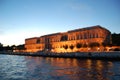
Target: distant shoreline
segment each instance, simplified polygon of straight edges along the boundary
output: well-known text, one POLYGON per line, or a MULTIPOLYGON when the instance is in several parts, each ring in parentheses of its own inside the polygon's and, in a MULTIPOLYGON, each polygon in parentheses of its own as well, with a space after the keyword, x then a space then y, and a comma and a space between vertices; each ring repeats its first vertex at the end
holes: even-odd
POLYGON ((45 52, 39 52, 35 53, 25 52, 0 52, 0 54, 14 55, 27 56, 34 56, 38 57, 36 56, 43 57, 51 57, 66 58, 72 58, 87 59, 93 59, 108 60, 120 60, 120 51, 114 51, 110 52, 80 52, 66 53, 59 53, 45 52))

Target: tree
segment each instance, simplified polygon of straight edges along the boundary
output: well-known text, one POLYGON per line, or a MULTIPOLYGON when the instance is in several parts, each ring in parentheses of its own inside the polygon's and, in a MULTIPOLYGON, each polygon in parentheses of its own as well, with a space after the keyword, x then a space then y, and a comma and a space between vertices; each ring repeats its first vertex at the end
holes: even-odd
POLYGON ((120 49, 119 48, 115 48, 114 51, 120 51, 120 49))
POLYGON ((17 48, 19 50, 25 50, 24 44, 22 45, 18 45, 17 48))
POLYGON ((16 48, 15 44, 14 46, 13 44, 11 47, 12 50, 15 50, 16 48))
POLYGON ((88 45, 92 48, 95 47, 99 47, 101 45, 99 43, 95 42, 91 43, 88 45))
POLYGON ((0 43, 0 51, 3 51, 4 49, 3 44, 0 43))
POLYGON ((12 51, 12 49, 9 45, 5 47, 4 46, 5 51, 12 51))
POLYGON ((76 45, 77 48, 81 48, 82 46, 82 44, 78 43, 76 45))
POLYGON ((68 45, 66 45, 62 47, 66 48, 64 49, 68 49, 68 45))
POLYGON ((120 32, 119 34, 113 33, 112 36, 112 44, 118 46, 120 46, 120 32))
POLYGON ((72 49, 73 51, 74 46, 72 45, 71 44, 70 49, 72 49))
POLYGON ((102 43, 102 46, 105 47, 108 45, 106 43, 102 43))
POLYGON ((85 49, 88 45, 87 44, 83 44, 83 46, 85 49))
POLYGON ((0 47, 3 47, 3 45, 4 44, 0 43, 0 47))

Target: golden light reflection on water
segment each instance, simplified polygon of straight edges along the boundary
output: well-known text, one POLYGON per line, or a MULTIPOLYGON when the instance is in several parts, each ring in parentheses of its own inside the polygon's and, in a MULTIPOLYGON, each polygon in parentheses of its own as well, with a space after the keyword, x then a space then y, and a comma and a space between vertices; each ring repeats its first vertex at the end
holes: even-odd
POLYGON ((87 69, 91 69, 91 67, 92 61, 89 59, 87 60, 86 61, 87 65, 85 65, 89 68, 87 69))
POLYGON ((103 69, 103 63, 99 60, 97 60, 96 65, 96 69, 100 71, 103 69))
POLYGON ((36 66, 35 65, 37 65, 37 67, 41 67, 39 68, 44 70, 42 71, 46 70, 44 71, 48 71, 46 73, 44 72, 42 72, 48 75, 52 76, 56 77, 54 76, 64 77, 70 80, 82 80, 80 79, 85 80, 110 80, 110 77, 107 76, 111 76, 113 75, 111 71, 109 70, 113 67, 113 63, 109 61, 95 60, 91 60, 89 59, 85 60, 79 59, 63 58, 55 58, 45 57, 47 58, 38 57, 32 58, 34 57, 30 57, 25 59, 34 59, 34 62, 28 65, 30 68, 34 68, 32 67, 34 66, 30 67, 32 65, 36 66))

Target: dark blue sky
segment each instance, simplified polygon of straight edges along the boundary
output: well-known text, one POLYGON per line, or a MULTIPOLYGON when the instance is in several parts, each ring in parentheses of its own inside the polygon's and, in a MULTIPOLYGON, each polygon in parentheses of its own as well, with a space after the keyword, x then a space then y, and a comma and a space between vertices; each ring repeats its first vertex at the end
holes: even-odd
POLYGON ((23 44, 25 39, 26 38, 33 37, 37 36, 36 37, 47 34, 59 32, 63 32, 74 29, 92 26, 95 25, 100 25, 106 28, 112 32, 112 33, 117 32, 115 33, 120 33, 120 0, 0 0, 0 42, 4 44, 5 45, 19 44, 23 44))

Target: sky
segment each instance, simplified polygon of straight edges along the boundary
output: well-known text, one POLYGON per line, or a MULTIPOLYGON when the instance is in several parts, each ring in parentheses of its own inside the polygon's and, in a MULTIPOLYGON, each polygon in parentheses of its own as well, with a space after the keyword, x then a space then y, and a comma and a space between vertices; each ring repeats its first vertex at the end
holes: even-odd
POLYGON ((87 27, 97 25, 101 25, 101 26, 106 28, 112 32, 110 33, 120 33, 120 0, 0 0, 0 44, 1 42, 4 46, 7 45, 15 45, 24 44, 26 38, 37 37, 48 34, 60 32, 66 32, 66 31, 75 29, 87 27))

